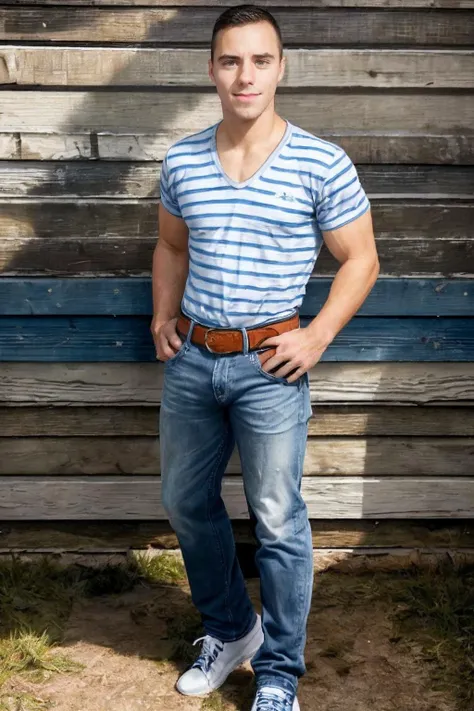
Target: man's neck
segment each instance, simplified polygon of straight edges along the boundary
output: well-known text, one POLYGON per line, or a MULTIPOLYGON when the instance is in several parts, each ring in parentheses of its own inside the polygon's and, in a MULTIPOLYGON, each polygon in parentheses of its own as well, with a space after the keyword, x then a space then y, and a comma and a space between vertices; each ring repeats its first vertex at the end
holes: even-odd
POLYGON ((235 148, 239 149, 245 153, 251 153, 256 149, 275 142, 275 136, 283 134, 286 127, 286 122, 273 110, 267 114, 266 111, 254 121, 243 121, 235 117, 224 114, 224 118, 219 127, 219 141, 221 146, 224 150, 235 148))

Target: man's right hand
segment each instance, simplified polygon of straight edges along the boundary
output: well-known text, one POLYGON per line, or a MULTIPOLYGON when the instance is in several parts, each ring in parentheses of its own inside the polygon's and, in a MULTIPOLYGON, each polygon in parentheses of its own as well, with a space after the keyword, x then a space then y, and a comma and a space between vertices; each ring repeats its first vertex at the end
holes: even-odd
POLYGON ((182 345, 182 341, 176 329, 177 321, 177 317, 167 321, 164 321, 153 318, 150 330, 152 334, 155 346, 157 360, 165 361, 173 357, 178 352, 182 345))

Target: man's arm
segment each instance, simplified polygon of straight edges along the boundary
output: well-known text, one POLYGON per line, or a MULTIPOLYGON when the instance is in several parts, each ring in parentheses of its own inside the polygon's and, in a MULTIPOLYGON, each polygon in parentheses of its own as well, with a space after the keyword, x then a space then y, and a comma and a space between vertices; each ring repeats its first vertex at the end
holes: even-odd
POLYGON ((370 210, 341 228, 321 233, 328 248, 341 265, 334 278, 327 300, 318 314, 308 326, 308 332, 312 337, 317 348, 326 348, 339 332, 350 320, 358 310, 369 294, 378 276, 380 268, 373 230, 371 214, 370 210))
POLYGON ((287 377, 288 382, 293 382, 317 363, 328 346, 339 332, 359 309, 371 290, 377 278, 380 269, 373 230, 370 209, 351 222, 339 228, 323 232, 323 237, 328 248, 341 265, 333 281, 328 298, 318 314, 311 322, 307 328, 289 332, 265 341, 264 346, 277 346, 276 353, 265 364, 264 369, 280 377, 287 377))
POLYGON ((155 344, 157 356, 161 361, 172 357, 182 344, 176 329, 176 322, 179 315, 181 302, 185 287, 189 266, 188 239, 188 229, 184 220, 172 214, 160 203, 159 208, 159 239, 153 255, 152 276, 153 304, 153 317, 151 329, 155 344))

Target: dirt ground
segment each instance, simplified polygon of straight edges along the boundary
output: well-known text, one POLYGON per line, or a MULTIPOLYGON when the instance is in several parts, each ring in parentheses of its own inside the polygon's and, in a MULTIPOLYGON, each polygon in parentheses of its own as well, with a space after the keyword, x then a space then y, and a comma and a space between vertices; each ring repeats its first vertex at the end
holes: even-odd
MULTIPOLYGON (((79 600, 75 604, 66 626, 64 640, 57 650, 85 666, 82 671, 70 674, 52 674, 40 684, 15 676, 5 686, 20 694, 31 694, 45 702, 44 708, 67 711, 250 711, 254 689, 250 665, 244 665, 233 673, 221 689, 206 700, 183 697, 173 688, 178 675, 186 663, 170 661, 176 641, 169 630, 187 627, 185 620, 193 614, 187 584, 148 586, 141 583, 129 592, 79 600)), ((357 597, 357 582, 351 575, 328 575, 316 576, 306 653, 307 673, 301 680, 298 695, 302 711, 458 711, 454 698, 447 692, 434 691, 428 663, 417 654, 416 645, 404 645, 397 635, 386 602, 368 603, 357 597)), ((259 580, 247 580, 251 596, 259 610, 259 580)))

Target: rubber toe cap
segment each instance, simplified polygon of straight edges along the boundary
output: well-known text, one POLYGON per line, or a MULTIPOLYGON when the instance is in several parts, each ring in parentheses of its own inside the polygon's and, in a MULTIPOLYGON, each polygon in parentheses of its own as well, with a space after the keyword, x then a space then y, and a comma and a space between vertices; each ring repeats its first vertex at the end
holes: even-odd
POLYGON ((177 690, 182 694, 187 695, 199 695, 208 693, 210 690, 207 678, 201 670, 197 668, 191 668, 180 677, 176 685, 177 690))

